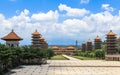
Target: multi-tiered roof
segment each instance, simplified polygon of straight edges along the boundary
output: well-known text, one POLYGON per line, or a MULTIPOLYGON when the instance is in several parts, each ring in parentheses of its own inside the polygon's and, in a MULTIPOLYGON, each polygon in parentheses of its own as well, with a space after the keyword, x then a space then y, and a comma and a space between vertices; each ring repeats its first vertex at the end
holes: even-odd
POLYGON ((116 34, 112 32, 112 30, 110 30, 110 31, 107 35, 106 33, 107 37, 105 38, 107 38, 106 43, 107 41, 107 54, 116 54, 117 50, 116 49, 116 34))
POLYGON ((86 43, 84 41, 82 44, 82 52, 85 52, 86 50, 86 43))
POLYGON ((92 41, 89 39, 88 38, 87 45, 87 51, 92 51, 92 41))
POLYGON ((101 49, 101 39, 98 35, 94 40, 94 45, 95 49, 101 49))
POLYGON ((32 34, 32 44, 34 47, 47 48, 48 47, 48 43, 46 42, 44 38, 43 39, 41 35, 37 30, 33 33, 32 34))

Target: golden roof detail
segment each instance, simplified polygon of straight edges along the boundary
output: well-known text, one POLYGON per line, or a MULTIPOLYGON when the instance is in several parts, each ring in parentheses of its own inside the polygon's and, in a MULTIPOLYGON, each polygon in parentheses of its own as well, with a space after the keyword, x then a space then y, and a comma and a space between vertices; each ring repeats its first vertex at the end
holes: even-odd
POLYGON ((89 38, 87 42, 92 42, 89 38))
POLYGON ((69 46, 66 48, 70 49, 74 49, 74 47, 73 46, 69 46))
POLYGON ((56 46, 52 46, 52 49, 58 49, 60 47, 56 46))
POLYGON ((36 29, 34 33, 31 34, 34 35, 40 35, 40 34, 36 29))
POLYGON ((82 44, 86 44, 86 42, 82 42, 82 44))
POLYGON ((100 40, 102 39, 98 36, 94 39, 96 40, 100 40))
POLYGON ((109 36, 115 36, 116 34, 112 32, 112 30, 110 30, 110 32, 106 35, 109 36))

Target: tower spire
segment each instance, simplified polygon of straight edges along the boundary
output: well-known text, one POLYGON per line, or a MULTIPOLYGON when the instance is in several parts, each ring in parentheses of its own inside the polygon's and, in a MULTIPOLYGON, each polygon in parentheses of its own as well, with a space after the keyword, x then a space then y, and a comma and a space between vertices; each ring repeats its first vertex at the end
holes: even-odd
POLYGON ((37 32, 37 28, 35 31, 37 32))
POLYGON ((12 29, 12 32, 14 32, 14 29, 12 29))
POLYGON ((76 42, 76 48, 78 45, 78 41, 76 39, 75 44, 76 42))

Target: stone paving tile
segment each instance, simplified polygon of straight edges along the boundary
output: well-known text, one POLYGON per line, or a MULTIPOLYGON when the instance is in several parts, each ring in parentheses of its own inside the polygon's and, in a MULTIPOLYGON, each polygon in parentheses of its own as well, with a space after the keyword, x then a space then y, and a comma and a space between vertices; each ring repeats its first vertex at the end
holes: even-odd
POLYGON ((81 61, 77 60, 73 59, 74 60, 48 60, 48 63, 50 64, 42 65, 43 66, 37 65, 31 65, 27 66, 23 65, 19 67, 21 68, 17 68, 10 71, 12 72, 5 75, 120 75, 120 62, 116 61, 112 61, 96 60, 84 60, 86 61, 80 60, 81 61))

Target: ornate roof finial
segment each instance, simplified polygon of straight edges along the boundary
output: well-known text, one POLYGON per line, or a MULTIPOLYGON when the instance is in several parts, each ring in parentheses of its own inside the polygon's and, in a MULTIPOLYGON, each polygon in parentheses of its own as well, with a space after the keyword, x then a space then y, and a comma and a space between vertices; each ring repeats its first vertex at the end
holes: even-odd
POLYGON ((37 32, 37 28, 35 31, 37 32))
POLYGON ((14 32, 14 29, 12 29, 12 32, 14 32))
POLYGON ((109 31, 112 32, 112 30, 109 31))

